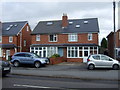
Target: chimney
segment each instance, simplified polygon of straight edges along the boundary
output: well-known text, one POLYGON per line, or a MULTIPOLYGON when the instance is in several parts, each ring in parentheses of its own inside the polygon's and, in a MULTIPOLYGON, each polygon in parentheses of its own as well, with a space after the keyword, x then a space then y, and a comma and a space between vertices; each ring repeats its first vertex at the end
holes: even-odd
POLYGON ((62 28, 67 28, 68 24, 68 19, 67 14, 63 13, 62 20, 62 28))

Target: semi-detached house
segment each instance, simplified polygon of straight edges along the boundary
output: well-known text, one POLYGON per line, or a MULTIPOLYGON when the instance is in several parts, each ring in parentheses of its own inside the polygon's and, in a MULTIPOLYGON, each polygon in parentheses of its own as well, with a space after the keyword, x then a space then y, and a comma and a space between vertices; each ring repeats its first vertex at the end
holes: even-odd
POLYGON ((31 42, 31 37, 30 33, 31 35, 31 30, 29 25, 27 21, 20 21, 16 22, 5 22, 1 23, 0 27, 1 26, 0 32, 1 30, 0 41, 0 58, 2 58, 4 60, 8 60, 9 58, 9 56, 11 56, 16 52, 29 52, 29 50, 31 42))
POLYGON ((91 54, 97 54, 98 52, 98 35, 99 31, 98 20, 97 18, 81 19, 68 19, 68 17, 65 13, 64 15, 63 13, 62 20, 48 21, 40 21, 34 29, 31 34, 32 36, 30 51, 31 52, 35 53, 42 57, 49 57, 54 54, 58 54, 62 57, 68 58, 67 59, 67 61, 70 62, 83 62, 84 58, 86 58, 91 54))

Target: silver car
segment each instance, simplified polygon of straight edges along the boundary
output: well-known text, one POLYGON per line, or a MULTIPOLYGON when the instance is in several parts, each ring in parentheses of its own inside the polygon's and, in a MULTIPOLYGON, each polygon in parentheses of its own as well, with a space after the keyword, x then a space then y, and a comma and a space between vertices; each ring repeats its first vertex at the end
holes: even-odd
POLYGON ((119 61, 116 60, 109 57, 105 55, 99 54, 93 54, 95 55, 90 55, 87 60, 87 67, 89 70, 93 70, 95 68, 113 68, 114 70, 118 70, 120 66, 120 65, 119 61))

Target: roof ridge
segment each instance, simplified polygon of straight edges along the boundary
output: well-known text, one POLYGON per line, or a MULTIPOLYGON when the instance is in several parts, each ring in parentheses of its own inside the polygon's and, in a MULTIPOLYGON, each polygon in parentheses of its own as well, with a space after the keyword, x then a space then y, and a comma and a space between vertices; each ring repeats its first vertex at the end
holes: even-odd
POLYGON ((13 21, 15 22, 10 21, 6 22, 8 21, 4 22, 1 23, 20 23, 25 22, 25 23, 29 21, 13 21))
MULTIPOLYGON (((68 19, 68 21, 71 20, 84 20, 95 19, 99 19, 97 18, 85 18, 81 19, 68 19)), ((45 21, 38 21, 41 22, 50 22, 55 21, 53 22, 58 21, 63 21, 61 20, 47 20, 45 21)))

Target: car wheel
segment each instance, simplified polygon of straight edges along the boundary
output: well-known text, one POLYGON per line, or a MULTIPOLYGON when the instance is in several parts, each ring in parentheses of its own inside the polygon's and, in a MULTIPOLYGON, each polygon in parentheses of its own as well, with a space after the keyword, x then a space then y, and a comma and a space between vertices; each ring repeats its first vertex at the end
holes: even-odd
POLYGON ((91 63, 88 67, 89 70, 93 70, 94 69, 94 65, 92 64, 91 63))
POLYGON ((116 63, 114 66, 113 64, 113 69, 116 70, 120 69, 119 68, 119 67, 116 63))
POLYGON ((17 67, 21 64, 17 61, 14 61, 13 65, 16 67, 17 67))
POLYGON ((41 67, 41 63, 39 62, 35 62, 34 66, 37 68, 41 67))
POLYGON ((4 77, 8 74, 2 74, 2 77, 4 77))

